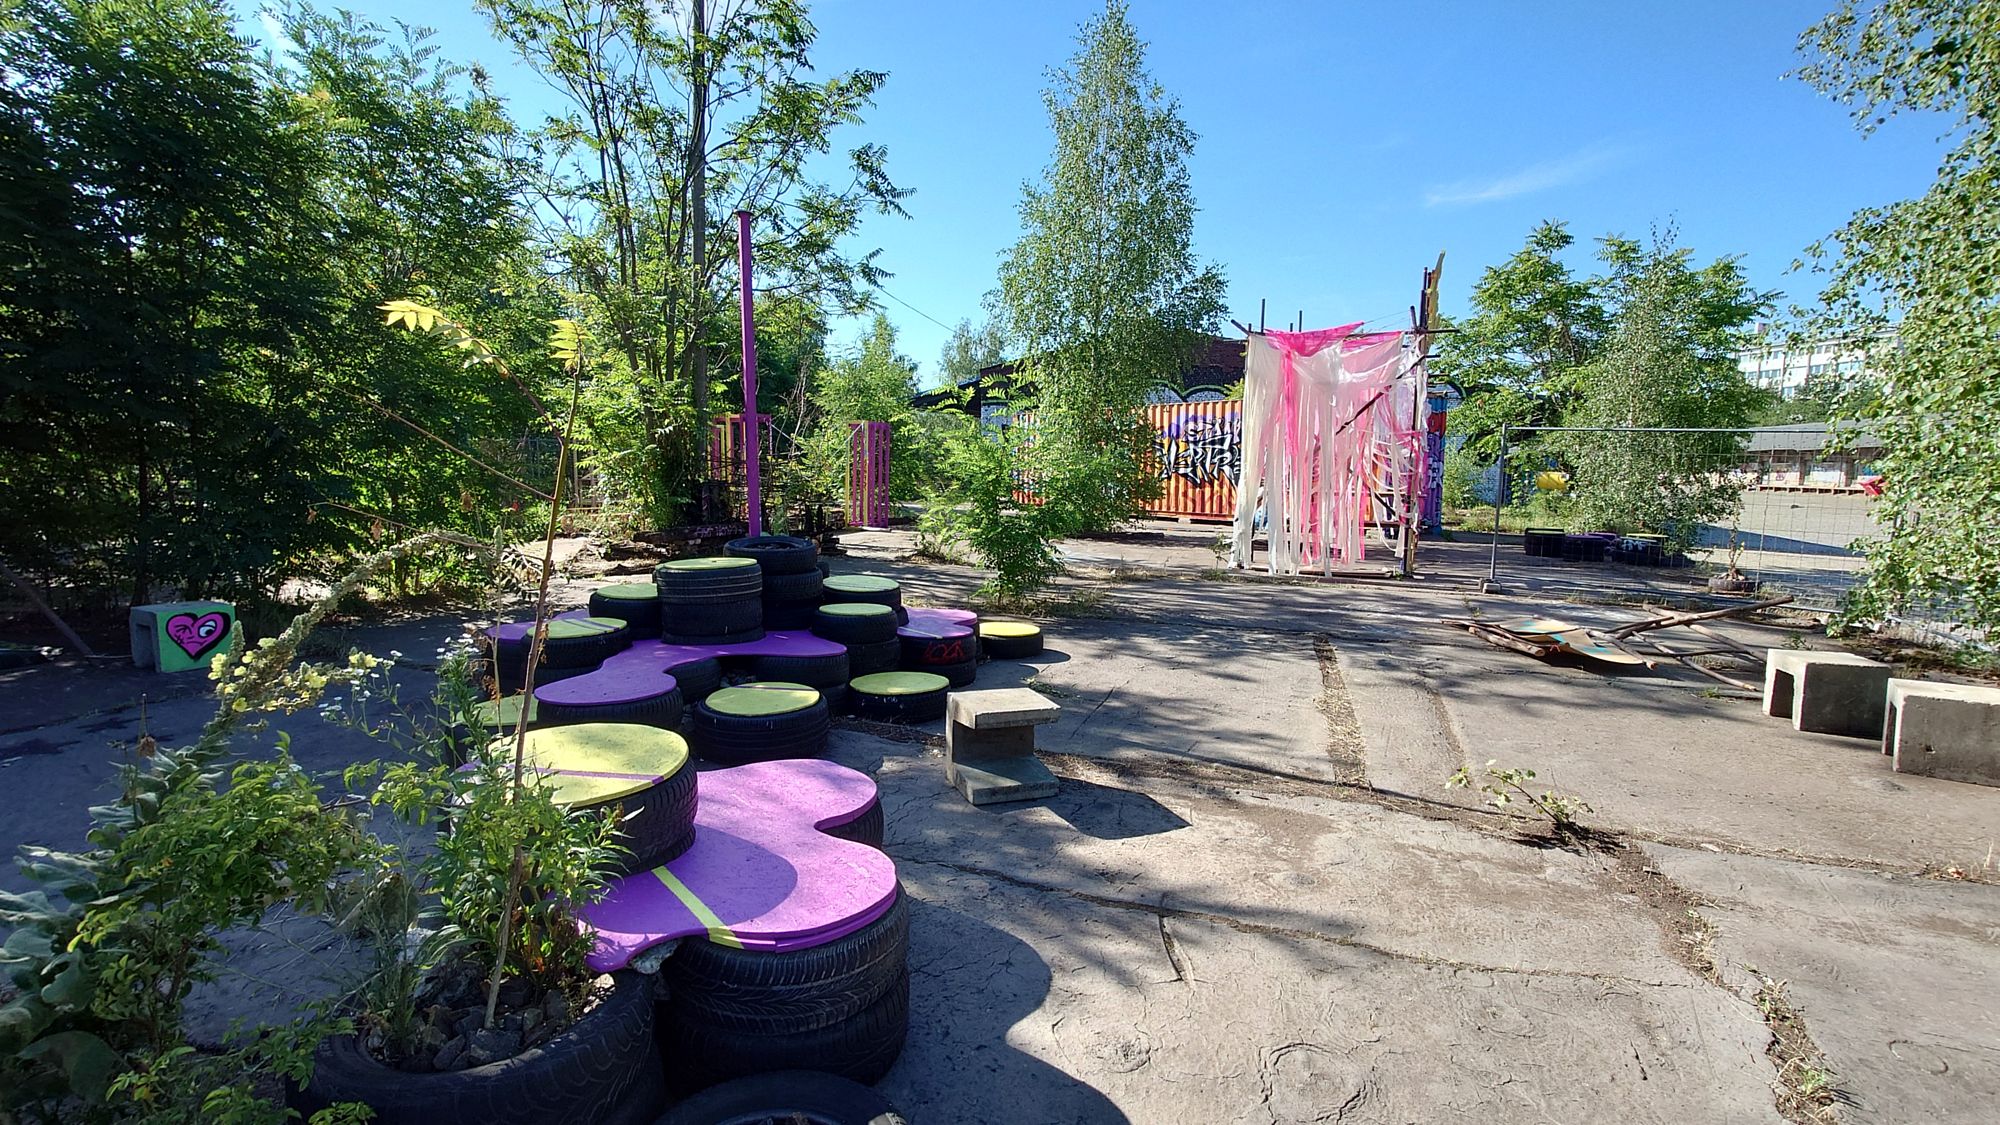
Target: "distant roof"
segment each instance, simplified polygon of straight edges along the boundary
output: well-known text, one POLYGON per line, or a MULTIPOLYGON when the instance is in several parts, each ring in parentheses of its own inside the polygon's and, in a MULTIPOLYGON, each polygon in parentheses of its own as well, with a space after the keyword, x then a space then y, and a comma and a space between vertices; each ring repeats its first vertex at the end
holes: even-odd
MULTIPOLYGON (((1750 452, 1807 452, 1818 451, 1827 447, 1831 428, 1827 423, 1802 423, 1761 428, 1752 433, 1746 450, 1750 452)), ((1843 428, 1844 444, 1850 448, 1879 449, 1882 443, 1877 436, 1866 431, 1843 428)))

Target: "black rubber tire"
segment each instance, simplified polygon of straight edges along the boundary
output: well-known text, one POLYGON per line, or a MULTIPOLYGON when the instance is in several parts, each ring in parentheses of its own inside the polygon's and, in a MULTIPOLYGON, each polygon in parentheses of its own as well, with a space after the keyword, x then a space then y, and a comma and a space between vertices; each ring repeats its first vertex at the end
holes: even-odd
POLYGON ((899 635, 901 666, 907 670, 932 671, 970 661, 976 662, 978 658, 978 645, 976 636, 936 638, 899 635))
POLYGON ((829 688, 844 687, 851 677, 849 658, 846 651, 832 655, 807 657, 771 655, 751 657, 750 667, 756 681, 801 683, 820 690, 823 696, 829 688))
POLYGON ((823 605, 815 612, 812 631, 815 635, 849 646, 871 643, 892 642, 897 640, 896 630, 899 624, 893 612, 856 615, 829 612, 829 606, 823 605))
MULTIPOLYGON (((761 638, 763 627, 763 603, 760 597, 748 596, 731 601, 706 603, 680 603, 661 600, 661 638, 705 638, 734 636, 754 632, 761 638)), ((721 641, 676 640, 669 643, 733 643, 721 641)))
MULTIPOLYGON (((847 590, 825 589, 825 597, 831 601, 880 604, 899 610, 903 607, 901 587, 899 583, 895 588, 887 590, 847 590)), ((869 575, 855 575, 843 577, 861 577, 878 578, 883 576, 869 575)))
POLYGON ((682 698, 684 709, 700 702, 723 685, 723 675, 720 660, 714 657, 703 657, 669 667, 665 671, 675 679, 682 698))
POLYGON ((590 616, 614 618, 626 621, 634 639, 656 637, 659 631, 660 613, 657 593, 645 598, 609 597, 600 589, 590 595, 588 605, 590 616))
POLYGON ((815 568, 798 573, 778 574, 766 573, 762 593, 766 602, 785 602, 810 600, 817 605, 823 598, 823 578, 815 568))
POLYGON ((818 548, 811 540, 790 536, 766 535, 734 539, 724 545, 726 555, 756 560, 766 576, 800 574, 817 571, 818 548))
POLYGON ((624 850, 613 862, 613 874, 623 876, 650 870, 676 859, 695 843, 696 831, 694 820, 698 806, 698 772, 690 760, 670 776, 638 794, 610 803, 620 811, 621 819, 615 842, 624 850))
POLYGON ((907 971, 909 928, 907 908, 900 889, 885 914, 859 931, 817 946, 786 953, 728 948, 699 938, 685 941, 660 969, 674 1016, 740 1032, 768 1035, 808 1031, 833 1025, 861 1013, 885 995, 907 971))
POLYGON ((813 626, 815 613, 821 603, 817 597, 805 600, 793 601, 777 601, 765 600, 763 604, 764 627, 769 630, 806 631, 813 626))
POLYGON ((829 826, 820 830, 826 834, 866 845, 883 851, 885 829, 885 816, 878 798, 855 819, 841 824, 829 826))
POLYGON ((762 567, 753 560, 748 565, 724 567, 719 569, 676 569, 667 563, 655 568, 653 578, 662 602, 679 601, 725 600, 749 594, 762 594, 762 567))
POLYGON ((752 1075, 708 1088, 679 1103, 654 1125, 761 1125, 766 1122, 802 1123, 806 1125, 908 1125, 907 1119, 875 1090, 845 1078, 814 1071, 799 1070, 752 1075))
POLYGON ((1008 637, 980 636, 980 646, 982 654, 989 659, 1003 660, 1022 659, 1042 653, 1044 646, 1044 635, 1038 630, 1033 636, 1021 637, 1008 637))
MULTIPOLYGON (((503 656, 498 665, 497 675, 502 694, 514 694, 523 690, 526 672, 526 656, 524 652, 517 657, 503 656)), ((594 670, 594 666, 563 668, 551 667, 545 663, 537 669, 536 686, 540 686, 587 673, 594 670)), ((483 673, 477 678, 484 679, 483 673)))
POLYGON ((643 724, 668 729, 676 729, 681 722, 684 706, 682 694, 677 686, 661 695, 646 700, 590 705, 571 705, 537 702, 536 721, 530 726, 570 724, 592 722, 619 722, 643 724))
POLYGON ((854 689, 850 684, 849 709, 857 717, 879 721, 899 723, 919 723, 933 721, 944 718, 948 688, 940 688, 933 691, 906 695, 877 695, 854 689))
POLYGON ((849 679, 871 674, 898 670, 901 666, 902 647, 900 640, 892 639, 887 641, 847 645, 850 672, 849 679))
POLYGON ((514 1058, 461 1071, 425 1074, 396 1071, 371 1058, 356 1036, 336 1036, 323 1041, 315 1053, 313 1075, 307 1087, 287 1089, 287 1103, 306 1117, 342 1102, 362 1102, 374 1108, 376 1125, 538 1125, 543 1122, 641 1120, 659 1114, 666 1100, 656 1041, 655 980, 633 972, 614 973, 612 993, 572 1028, 514 1058))
POLYGON ((887 992, 866 1009, 833 1025, 785 1034, 759 1034, 720 1027, 675 1013, 662 1026, 662 1055, 669 1061, 670 1075, 681 1089, 697 1089, 752 1074, 795 1069, 814 1069, 871 1085, 888 1072, 902 1051, 908 1030, 909 976, 906 968, 887 992))
POLYGON ((629 624, 621 624, 617 628, 588 636, 574 637, 549 636, 545 638, 543 648, 543 663, 550 668, 594 668, 605 659, 629 646, 633 635, 629 624))
POLYGON ((976 658, 949 665, 906 666, 907 670, 927 672, 945 677, 952 689, 962 689, 970 686, 975 682, 979 663, 976 658))
POLYGON ((726 765, 786 759, 816 758, 825 756, 830 728, 830 712, 823 696, 817 702, 799 710, 771 716, 741 716, 721 714, 704 703, 696 706, 689 725, 688 738, 691 748, 703 761, 726 765))

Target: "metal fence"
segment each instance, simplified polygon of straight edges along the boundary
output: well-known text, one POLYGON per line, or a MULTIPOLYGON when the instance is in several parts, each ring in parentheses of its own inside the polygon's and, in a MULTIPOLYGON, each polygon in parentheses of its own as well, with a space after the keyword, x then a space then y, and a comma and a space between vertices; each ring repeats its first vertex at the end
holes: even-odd
POLYGON ((1490 480, 1494 539, 1488 575, 1498 583, 1663 590, 1705 586, 1709 577, 1734 573, 1765 592, 1788 594, 1806 608, 1833 609, 1860 578, 1863 560, 1856 542, 1878 531, 1874 513, 1880 488, 1865 450, 1843 450, 1820 429, 1793 427, 1742 429, 1559 427, 1510 427, 1503 430, 1500 459, 1490 480), (1497 533, 1520 529, 1519 546, 1497 533))

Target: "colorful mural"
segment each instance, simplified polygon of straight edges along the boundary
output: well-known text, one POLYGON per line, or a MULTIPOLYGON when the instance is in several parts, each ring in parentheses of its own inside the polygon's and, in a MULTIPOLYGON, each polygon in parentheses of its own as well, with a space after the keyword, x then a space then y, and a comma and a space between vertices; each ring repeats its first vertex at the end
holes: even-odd
POLYGON ((1155 434, 1155 467, 1163 488, 1159 497, 1147 505, 1147 512, 1156 515, 1223 520, 1232 518, 1235 501, 1235 484, 1241 469, 1241 403, 1235 400, 1157 404, 1146 409, 1155 434))

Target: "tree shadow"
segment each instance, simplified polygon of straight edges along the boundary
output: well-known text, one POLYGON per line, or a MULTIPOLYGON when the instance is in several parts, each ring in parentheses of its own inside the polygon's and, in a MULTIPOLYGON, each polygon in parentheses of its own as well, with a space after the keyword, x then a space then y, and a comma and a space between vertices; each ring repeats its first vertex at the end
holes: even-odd
POLYGON ((1061 778, 1058 795, 1042 799, 979 807, 993 813, 1036 807, 1047 809, 1077 831, 1098 840, 1122 840, 1158 834, 1188 827, 1189 822, 1151 797, 1141 793, 1070 777, 1061 778))

